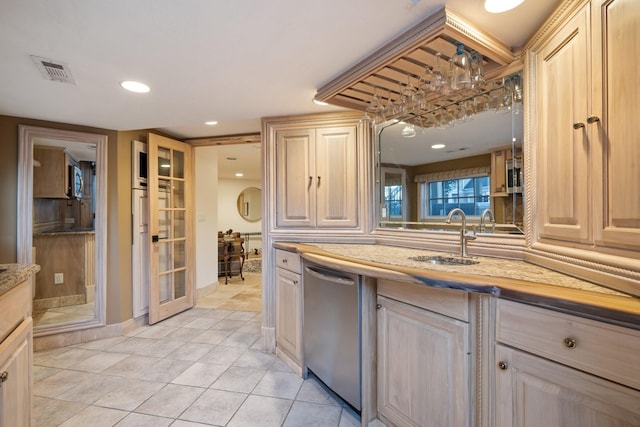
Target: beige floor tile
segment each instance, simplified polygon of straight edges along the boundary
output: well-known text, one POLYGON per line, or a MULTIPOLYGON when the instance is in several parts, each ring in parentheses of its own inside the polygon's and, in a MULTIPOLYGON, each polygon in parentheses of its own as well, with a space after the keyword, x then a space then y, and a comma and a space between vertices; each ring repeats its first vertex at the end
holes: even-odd
POLYGON ((231 418, 246 399, 247 394, 218 390, 208 389, 180 416, 180 419, 190 421, 216 425, 221 426, 226 425, 231 418))
POLYGON ((314 403, 295 401, 292 406, 290 411, 282 427, 300 427, 304 426, 323 427, 336 427, 340 421, 342 408, 337 406, 330 406, 314 403))
POLYGON ((293 373, 280 372, 276 371, 268 371, 254 389, 253 394, 264 396, 275 397, 285 399, 294 400, 304 381, 299 376, 293 373))
POLYGON ((249 426, 274 427, 281 427, 293 401, 269 397, 250 395, 227 425, 227 427, 245 427, 249 426))
POLYGON ((204 388, 172 384, 168 384, 135 409, 135 412, 167 417, 176 418, 196 400, 205 390, 204 388))
POLYGON ((93 406, 89 406, 84 409, 63 423, 60 427, 85 427, 89 426, 94 427, 111 427, 126 416, 128 412, 114 409, 93 406))
POLYGON ((251 368, 235 367, 229 367, 209 388, 246 393, 250 393, 266 373, 266 370, 260 370, 251 368))
POLYGON ((33 414, 35 421, 36 427, 56 427, 86 408, 86 405, 78 403, 64 401, 34 396, 33 403, 33 414))
POLYGON ((167 418, 155 416, 144 414, 133 413, 129 413, 126 417, 121 420, 115 427, 169 427, 174 420, 171 418, 167 418))
POLYGON ((131 378, 122 378, 118 386, 94 403, 94 405, 111 408, 132 411, 164 387, 166 383, 142 380, 131 378))
POLYGON ((209 387, 214 381, 218 379, 221 374, 226 371, 228 367, 223 365, 219 365, 202 363, 195 363, 170 382, 176 384, 200 387, 209 387))

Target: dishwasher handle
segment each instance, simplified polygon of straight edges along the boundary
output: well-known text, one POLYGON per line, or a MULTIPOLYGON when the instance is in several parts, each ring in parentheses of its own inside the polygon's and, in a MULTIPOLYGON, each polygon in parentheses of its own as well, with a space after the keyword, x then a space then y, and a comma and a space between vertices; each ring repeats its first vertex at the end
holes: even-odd
POLYGON ((331 274, 332 272, 328 270, 321 269, 317 269, 309 266, 305 266, 305 271, 310 275, 316 278, 333 283, 343 285, 351 286, 356 284, 355 280, 351 278, 336 274, 331 274))

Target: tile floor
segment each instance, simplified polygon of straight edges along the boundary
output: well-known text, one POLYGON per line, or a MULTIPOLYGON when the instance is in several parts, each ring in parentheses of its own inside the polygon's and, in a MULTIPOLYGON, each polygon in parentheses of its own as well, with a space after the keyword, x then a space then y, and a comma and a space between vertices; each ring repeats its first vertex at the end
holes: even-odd
MULTIPOLYGON (((217 290, 233 294, 224 300, 217 291, 200 300, 195 308, 152 326, 144 326, 124 336, 34 353, 34 413, 37 427, 64 426, 172 427, 215 426, 243 427, 264 426, 321 426, 344 427, 360 425, 359 417, 314 378, 302 379, 271 353, 262 353, 260 340, 261 316, 260 311, 222 308, 235 298, 256 283, 255 277, 239 287, 238 293, 223 285, 217 290)), ((237 304, 246 307, 246 295, 235 300, 237 304)))

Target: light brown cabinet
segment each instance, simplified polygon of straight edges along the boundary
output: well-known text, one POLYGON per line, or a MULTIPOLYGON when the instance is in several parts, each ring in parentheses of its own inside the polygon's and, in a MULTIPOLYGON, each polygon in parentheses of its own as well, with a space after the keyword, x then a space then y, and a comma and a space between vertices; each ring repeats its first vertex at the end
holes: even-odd
POLYGON ((449 316, 466 317, 468 303, 466 293, 380 280, 378 294, 377 404, 379 417, 384 421, 400 426, 447 426, 454 427, 471 426, 470 347, 469 323, 449 316), (437 311, 424 309, 421 305, 437 311))
POLYGON ((637 251, 640 247, 640 171, 637 165, 640 153, 637 137, 640 132, 638 89, 640 70, 632 59, 640 57, 640 25, 640 4, 635 0, 595 0, 581 4, 549 37, 540 37, 540 43, 531 49, 535 73, 535 98, 533 123, 537 123, 537 161, 535 173, 538 185, 537 204, 539 208, 536 227, 541 241, 563 241, 582 244, 588 250, 592 244, 598 252, 613 248, 637 251))
POLYGON ((31 298, 31 287, 29 281, 25 281, 5 294, 0 296, 0 312, 2 316, 0 323, 0 381, 0 427, 27 426, 32 425, 31 415, 32 401, 32 323, 30 302, 31 298))
POLYGON ((495 406, 497 427, 533 427, 632 426, 640 426, 640 375, 637 364, 637 355, 640 350, 640 332, 620 327, 499 299, 497 306, 495 372, 496 395, 495 406))
POLYGON ((298 373, 302 373, 302 281, 300 257, 294 253, 276 249, 276 353, 298 373))
POLYGON ((358 223, 358 179, 356 125, 353 126, 283 130, 277 132, 276 149, 276 201, 277 205, 276 222, 277 227, 330 228, 357 227, 358 223))
POLYGON ((68 168, 71 163, 71 158, 62 147, 34 146, 33 158, 40 164, 33 171, 33 198, 69 198, 68 194, 69 190, 69 170, 68 168))

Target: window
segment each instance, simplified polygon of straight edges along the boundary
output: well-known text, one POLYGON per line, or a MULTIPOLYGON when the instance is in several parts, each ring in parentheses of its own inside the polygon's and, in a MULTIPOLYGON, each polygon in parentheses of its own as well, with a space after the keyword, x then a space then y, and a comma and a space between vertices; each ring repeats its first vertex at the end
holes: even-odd
POLYGON ((419 185, 421 213, 421 220, 431 216, 446 216, 451 209, 456 208, 461 208, 467 216, 480 215, 483 209, 490 208, 490 185, 488 176, 479 176, 475 177, 469 177, 426 182, 421 182, 419 185))
POLYGON ((382 219, 389 221, 406 221, 406 170, 399 168, 382 167, 381 172, 381 180, 383 192, 382 197, 383 208, 382 219))
POLYGON ((402 189, 403 191, 402 185, 387 185, 383 188, 385 193, 384 195, 385 203, 384 203, 387 208, 387 214, 390 219, 402 220, 403 216, 402 208, 403 200, 402 189))

